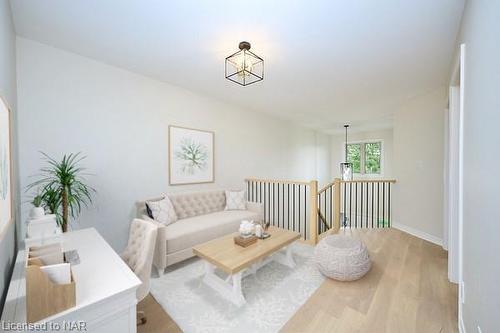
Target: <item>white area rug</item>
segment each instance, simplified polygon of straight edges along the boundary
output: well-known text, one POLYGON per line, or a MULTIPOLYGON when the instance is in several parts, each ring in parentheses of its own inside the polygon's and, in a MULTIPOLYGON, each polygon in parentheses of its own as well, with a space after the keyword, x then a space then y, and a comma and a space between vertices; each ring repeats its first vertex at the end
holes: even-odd
POLYGON ((203 283, 204 266, 202 261, 198 259, 192 259, 175 266, 160 278, 152 278, 151 283, 151 293, 184 332, 277 332, 322 283, 324 278, 315 266, 312 259, 313 247, 303 244, 295 243, 293 249, 294 256, 297 266, 293 269, 275 262, 271 262, 257 271, 256 275, 247 275, 242 282, 243 292, 247 301, 245 305, 239 308, 224 299, 215 291, 203 283))

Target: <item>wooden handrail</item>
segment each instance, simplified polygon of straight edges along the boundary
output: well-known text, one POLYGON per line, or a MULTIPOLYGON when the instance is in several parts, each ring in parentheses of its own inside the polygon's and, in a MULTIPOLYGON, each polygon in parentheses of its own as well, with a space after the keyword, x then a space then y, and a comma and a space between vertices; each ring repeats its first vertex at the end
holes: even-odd
POLYGON ((318 191, 318 194, 320 194, 331 188, 335 183, 334 180, 333 182, 329 183, 322 188, 318 191))
MULTIPOLYGON (((376 179, 362 179, 358 180, 352 180, 346 181, 340 180, 340 183, 383 183, 381 182, 390 183, 396 183, 395 179, 382 180, 376 179)), ((327 184, 321 188, 318 192, 318 194, 320 194, 326 191, 332 187, 335 183, 335 181, 334 181, 327 184)))
POLYGON ((341 183, 396 183, 396 180, 394 179, 380 180, 378 179, 374 180, 366 179, 361 179, 359 180, 351 180, 343 181, 345 180, 340 180, 341 183))
POLYGON ((268 183, 287 184, 305 185, 309 186, 311 182, 310 181, 306 181, 286 180, 268 179, 248 178, 243 181, 248 182, 253 182, 268 183))

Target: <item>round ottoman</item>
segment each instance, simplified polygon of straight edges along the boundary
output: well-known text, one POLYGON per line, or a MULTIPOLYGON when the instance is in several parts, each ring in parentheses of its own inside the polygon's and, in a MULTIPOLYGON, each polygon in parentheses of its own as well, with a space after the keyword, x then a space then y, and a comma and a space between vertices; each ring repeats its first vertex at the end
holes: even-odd
POLYGON ((321 273, 330 278, 342 281, 351 281, 359 279, 367 273, 371 267, 371 263, 366 246, 359 239, 344 235, 330 235, 321 240, 316 246, 314 251, 314 255, 317 266, 321 273))

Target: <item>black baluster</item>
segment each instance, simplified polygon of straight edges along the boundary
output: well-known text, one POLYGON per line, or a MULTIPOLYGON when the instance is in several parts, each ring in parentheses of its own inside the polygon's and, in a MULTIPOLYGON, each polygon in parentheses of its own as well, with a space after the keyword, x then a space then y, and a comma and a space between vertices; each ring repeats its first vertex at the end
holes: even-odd
POLYGON ((255 195, 254 202, 258 202, 258 186, 259 182, 257 180, 254 184, 255 190, 255 195))
POLYGON ((371 193, 371 207, 372 225, 372 229, 374 226, 374 184, 372 181, 371 186, 372 184, 371 193))
POLYGON ((358 188, 357 184, 359 183, 355 182, 354 185, 355 183, 355 228, 357 228, 357 214, 358 216, 357 212, 358 212, 357 210, 358 206, 357 202, 358 204, 358 191, 357 187, 358 188))
POLYGON ((352 228, 351 222, 352 220, 352 182, 350 182, 349 185, 349 218, 349 228, 352 228))
POLYGON ((264 221, 263 221, 264 223, 268 221, 266 221, 266 215, 267 217, 266 212, 267 212, 266 207, 266 201, 267 197, 266 190, 266 182, 264 182, 263 187, 264 192, 263 209, 264 209, 263 216, 264 221))
POLYGON ((293 213, 292 211, 293 225, 293 231, 297 230, 296 229, 295 222, 296 208, 295 203, 296 205, 295 199, 296 185, 294 184, 292 185, 293 191, 293 196, 292 194, 293 199, 293 203, 292 207, 293 213))
POLYGON ((324 211, 325 209, 324 215, 323 226, 325 226, 328 224, 329 218, 329 205, 328 201, 329 195, 329 190, 327 187, 324 192, 325 199, 324 200, 324 204, 325 206, 324 211))
MULTIPOLYGON (((346 227, 347 217, 347 183, 338 182, 341 192, 343 187, 344 196, 341 199, 341 206, 343 206, 344 210, 341 214, 342 219, 340 220, 339 221, 339 228, 346 227)), ((332 204, 332 223, 331 225, 333 226, 333 222, 335 218, 335 216, 333 216, 333 209, 334 211, 336 205, 332 204)), ((333 204, 333 198, 335 189, 335 185, 333 185, 332 188, 332 195, 331 193, 332 198, 332 202, 333 204)))
POLYGON ((258 198, 257 197, 257 181, 255 181, 254 183, 253 181, 253 185, 254 189, 253 188, 254 196, 254 200, 252 201, 257 202, 258 198))
POLYGON ((391 225, 390 223, 391 211, 391 184, 392 183, 388 182, 388 227, 392 226, 391 225))
POLYGON ((369 228, 369 183, 366 183, 366 227, 369 228))
POLYGON ((385 182, 381 183, 383 184, 383 190, 382 194, 383 192, 382 205, 382 214, 383 226, 385 229, 385 182))
POLYGON ((280 190, 281 184, 278 184, 278 227, 281 227, 280 222, 283 218, 283 216, 282 215, 280 219, 280 215, 281 211, 280 209, 282 202, 283 204, 283 199, 280 200, 280 190))
POLYGON ((258 194, 259 190, 259 183, 257 180, 255 183, 255 202, 259 202, 258 194))
POLYGON ((252 197, 253 195, 252 200, 254 202, 256 202, 256 181, 253 181, 252 184, 252 197))
POLYGON ((360 227, 363 228, 363 188, 364 190, 363 182, 360 183, 361 188, 360 202, 361 209, 360 214, 361 219, 360 223, 360 227))
POLYGON ((287 229, 290 230, 290 184, 287 184, 287 229))
POLYGON ((276 183, 273 183, 273 225, 276 225, 276 187, 276 183))
POLYGON ((282 227, 284 230, 285 226, 285 187, 283 183, 282 186, 282 212, 283 216, 282 221, 282 227))
POLYGON ((379 228, 380 218, 380 190, 379 188, 380 182, 377 182, 377 228, 379 228))
POLYGON ((268 191, 267 189, 268 210, 267 215, 268 213, 268 221, 265 221, 270 223, 271 221, 271 183, 267 183, 268 191))
POLYGON ((330 220, 329 227, 331 228, 333 224, 333 186, 331 186, 330 189, 330 220))
POLYGON ((307 203, 307 187, 305 184, 304 189, 304 238, 307 239, 307 203))
POLYGON ((298 222, 297 220, 298 226, 298 231, 300 234, 301 217, 301 198, 301 186, 299 183, 298 188, 298 222))

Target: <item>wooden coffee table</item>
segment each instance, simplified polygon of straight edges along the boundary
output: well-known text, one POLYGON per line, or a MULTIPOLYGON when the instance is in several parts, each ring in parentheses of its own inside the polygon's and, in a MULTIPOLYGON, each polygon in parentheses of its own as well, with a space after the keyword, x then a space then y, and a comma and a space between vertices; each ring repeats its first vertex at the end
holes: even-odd
POLYGON ((204 282, 218 292, 224 297, 238 306, 240 306, 246 303, 244 296, 241 289, 241 280, 244 275, 255 273, 261 267, 271 261, 276 261, 292 268, 296 266, 292 256, 291 243, 297 240, 301 237, 299 233, 275 227, 269 227, 268 231, 272 236, 264 240, 259 239, 256 243, 246 247, 242 247, 235 244, 233 238, 237 233, 228 235, 205 243, 197 246, 193 247, 193 252, 205 261, 205 271, 204 282), (225 280, 214 273, 217 267, 229 275, 225 280), (279 251, 285 249, 286 247, 286 251, 279 251))

